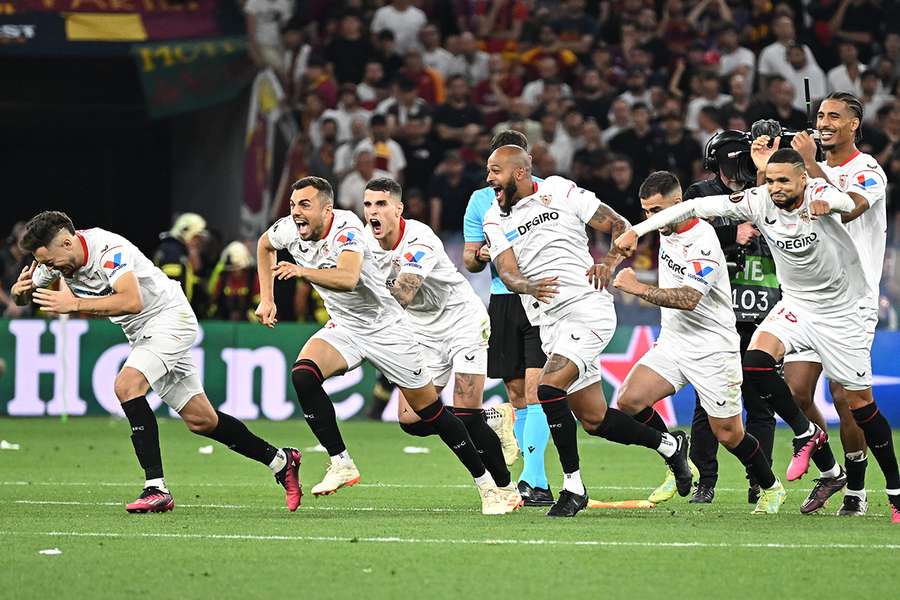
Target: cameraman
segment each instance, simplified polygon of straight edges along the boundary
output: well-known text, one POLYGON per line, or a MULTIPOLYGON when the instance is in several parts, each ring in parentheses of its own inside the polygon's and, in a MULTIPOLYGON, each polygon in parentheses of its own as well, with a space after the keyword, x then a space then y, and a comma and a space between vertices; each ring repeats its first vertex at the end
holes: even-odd
MULTIPOLYGON (((757 326, 780 299, 781 294, 770 252, 765 240, 750 223, 740 223, 718 218, 713 223, 726 257, 731 275, 732 299, 736 317, 742 356, 757 326)), ((753 187, 756 181, 756 170, 750 156, 750 138, 745 132, 726 130, 715 135, 706 145, 704 156, 704 168, 716 174, 714 178, 693 183, 685 192, 683 199, 731 193, 753 187)), ((717 455, 718 443, 710 428, 707 415, 697 399, 692 425, 690 457, 701 473, 691 503, 712 503, 718 472, 717 455)), ((772 410, 765 404, 758 406, 747 401, 745 395, 745 408, 747 412, 746 431, 758 439, 771 465, 775 428, 775 421, 772 410)), ((759 495, 759 485, 748 475, 750 482, 747 502, 756 503, 759 495)))

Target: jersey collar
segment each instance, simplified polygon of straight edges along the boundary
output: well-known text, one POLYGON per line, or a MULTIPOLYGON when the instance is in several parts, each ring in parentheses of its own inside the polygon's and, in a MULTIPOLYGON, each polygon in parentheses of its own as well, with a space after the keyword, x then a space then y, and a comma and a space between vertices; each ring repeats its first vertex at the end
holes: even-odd
POLYGON ((675 234, 681 234, 687 232, 699 223, 699 219, 696 217, 685 223, 679 228, 675 230, 675 234))
POLYGON ((85 239, 80 231, 76 231, 75 234, 79 240, 81 244, 84 256, 84 266, 88 265, 89 259, 89 252, 87 244, 85 239))
POLYGON ((855 153, 854 153, 838 166, 838 167, 842 167, 848 164, 849 163, 858 156, 861 152, 858 148, 855 153))
POLYGON ((328 236, 333 225, 335 217, 333 210, 331 214, 331 219, 326 230, 323 234, 321 240, 325 240, 328 236))
POLYGON ((406 223, 405 219, 401 217, 399 224, 399 235, 397 241, 391 249, 392 251, 397 249, 401 243, 404 237, 406 223))

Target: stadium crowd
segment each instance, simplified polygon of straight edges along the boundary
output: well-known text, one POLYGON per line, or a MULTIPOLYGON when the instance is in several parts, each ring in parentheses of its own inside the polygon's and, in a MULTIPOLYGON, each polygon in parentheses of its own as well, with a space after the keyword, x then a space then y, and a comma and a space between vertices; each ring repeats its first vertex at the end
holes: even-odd
MULTIPOLYGON (((309 174, 326 178, 336 191, 336 206, 362 214, 363 189, 369 179, 390 174, 404 185, 405 216, 426 222, 446 240, 459 240, 468 196, 482 185, 492 134, 511 127, 528 135, 536 176, 563 175, 591 190, 633 223, 642 220, 637 191, 641 181, 653 170, 671 170, 685 183, 709 177, 702 167, 705 142, 722 129, 748 130, 757 119, 775 119, 788 129, 805 129, 809 121, 803 93, 803 78, 809 78, 814 111, 817 99, 834 90, 852 92, 863 100, 865 112, 860 150, 876 157, 888 176, 888 238, 880 326, 897 329, 900 304, 900 242, 897 238, 900 160, 900 3, 869 0, 786 1, 682 0, 446 0, 341 1, 244 0, 249 52, 260 68, 272 68, 283 84, 287 106, 300 127, 280 171, 271 221, 286 214, 291 182, 309 174)), ((198 316, 237 320, 252 319, 258 292, 252 246, 242 241, 227 243, 196 214, 179 217, 156 249, 144 248, 169 276, 182 281, 198 316)), ((9 234, 0 255, 3 277, 0 306, 7 318, 32 314, 33 307, 15 307, 6 293, 27 258, 16 244, 24 229, 20 223, 9 234)), ((324 322, 327 318, 319 298, 307 283, 278 285, 279 306, 291 306, 281 318, 324 322)), ((653 279, 657 252, 649 244, 634 258, 633 267, 653 279)))

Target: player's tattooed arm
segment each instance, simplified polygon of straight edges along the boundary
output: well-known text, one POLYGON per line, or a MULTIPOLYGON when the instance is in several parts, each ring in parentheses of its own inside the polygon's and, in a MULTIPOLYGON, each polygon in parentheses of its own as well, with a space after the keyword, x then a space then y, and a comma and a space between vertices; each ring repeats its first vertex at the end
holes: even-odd
MULTIPOLYGON (((632 226, 628 221, 609 206, 601 202, 588 223, 593 229, 601 232, 610 234, 611 238, 614 240, 632 226)), ((611 256, 618 252, 614 247, 610 251, 611 256)))
POLYGON ((530 295, 542 302, 549 303, 558 292, 557 276, 549 277, 538 280, 530 280, 521 273, 513 249, 509 247, 493 260, 497 272, 504 284, 511 292, 530 295))
POLYGON ((411 303, 424 281, 423 276, 412 273, 400 273, 393 286, 389 288, 391 294, 399 304, 405 308, 411 303))
POLYGON ((640 282, 632 268, 625 268, 620 271, 615 278, 614 285, 619 290, 639 297, 657 306, 685 310, 693 310, 704 296, 701 292, 693 288, 686 286, 675 288, 661 288, 640 282))

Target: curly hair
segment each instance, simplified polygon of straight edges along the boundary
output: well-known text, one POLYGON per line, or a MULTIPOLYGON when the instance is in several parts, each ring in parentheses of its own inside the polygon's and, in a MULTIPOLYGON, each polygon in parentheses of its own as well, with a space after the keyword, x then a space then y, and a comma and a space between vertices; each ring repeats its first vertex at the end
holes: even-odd
POLYGON ((23 250, 32 253, 39 248, 48 246, 61 230, 65 229, 70 234, 75 234, 75 229, 73 223, 69 216, 59 211, 44 211, 33 217, 25 226, 26 230, 20 245, 23 250))

